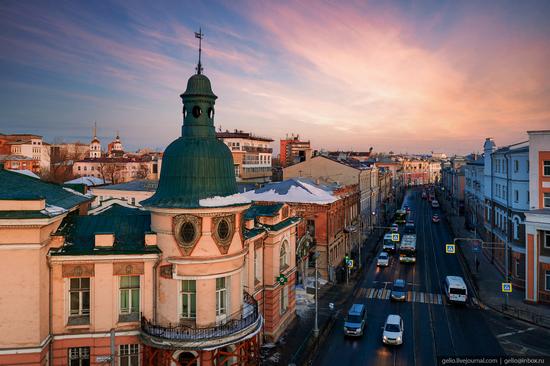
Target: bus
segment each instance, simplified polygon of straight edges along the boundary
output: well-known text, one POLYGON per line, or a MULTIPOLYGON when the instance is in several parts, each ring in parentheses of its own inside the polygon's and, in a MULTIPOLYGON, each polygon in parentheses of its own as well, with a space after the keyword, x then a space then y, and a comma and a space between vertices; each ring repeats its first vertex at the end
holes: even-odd
POLYGON ((401 263, 416 263, 416 235, 412 234, 404 234, 401 239, 401 243, 399 249, 399 259, 401 263))
POLYGON ((407 215, 406 210, 400 209, 401 210, 397 210, 395 216, 395 222, 398 224, 405 224, 407 215))

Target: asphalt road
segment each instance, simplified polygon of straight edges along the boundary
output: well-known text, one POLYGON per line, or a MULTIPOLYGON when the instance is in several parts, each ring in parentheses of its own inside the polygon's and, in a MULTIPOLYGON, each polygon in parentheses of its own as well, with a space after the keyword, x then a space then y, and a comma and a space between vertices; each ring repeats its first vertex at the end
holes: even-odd
POLYGON ((451 233, 443 220, 439 223, 431 223, 432 210, 428 201, 420 199, 421 189, 407 191, 404 204, 410 206, 416 226, 417 240, 417 264, 399 263, 398 254, 393 254, 390 266, 382 269, 377 268, 374 260, 362 280, 361 286, 354 299, 354 303, 364 303, 367 307, 367 324, 364 336, 357 338, 344 337, 343 330, 344 316, 348 309, 341 309, 340 315, 313 365, 437 365, 437 356, 501 356, 505 354, 489 327, 485 312, 473 305, 471 298, 466 306, 448 304, 443 291, 443 279, 448 275, 459 275, 466 279, 456 255, 445 253, 445 243, 452 243, 451 233), (404 343, 400 346, 385 346, 382 342, 382 328, 388 314, 400 314, 404 321, 404 343), (388 300, 392 282, 398 278, 406 279, 408 286, 408 300, 401 303, 388 300))

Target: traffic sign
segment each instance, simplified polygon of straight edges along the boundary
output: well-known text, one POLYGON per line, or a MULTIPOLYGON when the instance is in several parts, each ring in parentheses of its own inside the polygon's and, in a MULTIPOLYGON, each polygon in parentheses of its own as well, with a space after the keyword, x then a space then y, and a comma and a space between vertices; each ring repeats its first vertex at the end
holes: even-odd
POLYGON ((502 283, 502 292, 505 293, 511 293, 512 291, 512 283, 502 283))
POLYGON ((446 253, 449 254, 455 254, 456 252, 455 244, 446 244, 445 247, 446 253))
POLYGON ((391 240, 394 242, 399 242, 399 233, 392 233, 391 236, 391 240))
POLYGON ((284 285, 288 280, 288 279, 284 274, 280 274, 277 278, 276 276, 276 280, 280 285, 284 285))
POLYGON ((348 268, 351 268, 349 269, 353 268, 354 264, 354 261, 352 260, 348 260, 347 264, 348 268))

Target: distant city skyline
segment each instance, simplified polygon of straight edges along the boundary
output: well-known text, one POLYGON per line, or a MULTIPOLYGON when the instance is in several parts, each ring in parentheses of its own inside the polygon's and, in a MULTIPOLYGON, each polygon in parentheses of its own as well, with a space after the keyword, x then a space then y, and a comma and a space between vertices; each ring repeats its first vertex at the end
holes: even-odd
POLYGON ((419 153, 432 151, 463 154, 480 150, 485 137, 493 137, 499 146, 527 139, 526 130, 546 129, 550 123, 550 73, 546 72, 550 59, 550 2, 475 1, 463 2, 426 1, 418 2, 401 1, 376 3, 327 1, 323 2, 164 2, 127 4, 121 1, 89 2, 27 2, 5 1, 0 4, 0 133, 39 133, 49 142, 56 140, 89 142, 95 120, 105 147, 119 132, 127 150, 147 147, 164 149, 179 133, 182 121, 180 96, 190 75, 195 72, 198 53, 194 32, 203 27, 203 71, 210 79, 217 96, 215 128, 242 130, 274 138, 273 149, 278 150, 278 140, 291 132, 311 141, 314 149, 367 150, 419 153))

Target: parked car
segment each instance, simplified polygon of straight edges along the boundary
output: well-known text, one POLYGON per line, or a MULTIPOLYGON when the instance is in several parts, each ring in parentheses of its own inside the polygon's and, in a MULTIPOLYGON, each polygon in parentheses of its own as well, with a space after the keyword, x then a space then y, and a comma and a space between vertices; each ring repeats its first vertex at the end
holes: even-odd
POLYGON ((363 335, 364 329, 366 325, 366 319, 367 315, 366 306, 363 304, 353 304, 349 310, 344 323, 344 334, 350 336, 359 336, 363 335))
POLYGON ((427 199, 427 193, 424 191, 423 190, 421 198, 423 199, 427 199))
POLYGON ((383 250, 385 251, 392 252, 396 250, 396 244, 392 239, 392 234, 390 233, 388 233, 384 235, 383 242, 383 250))
POLYGON ((432 214, 432 222, 434 223, 438 223, 440 222, 440 218, 438 214, 434 214, 433 216, 432 214))
POLYGON ((406 288, 406 284, 405 280, 401 279, 396 279, 393 284, 393 286, 391 292, 391 298, 392 300, 401 301, 405 301, 407 292, 406 288))
POLYGON ((405 234, 414 234, 416 233, 415 229, 415 225, 414 222, 407 222, 405 226, 404 233, 405 234))
POLYGON ((377 266, 382 266, 386 267, 389 266, 390 262, 390 257, 388 253, 384 251, 383 251, 378 255, 377 262, 377 266))
POLYGON ((383 328, 383 335, 382 340, 384 344, 391 345, 401 345, 403 342, 403 335, 404 331, 403 322, 402 318, 398 315, 394 314, 390 314, 387 318, 385 324, 383 328))
POLYGON ((432 208, 439 208, 439 202, 435 199, 433 200, 432 200, 431 204, 432 208))
POLYGON ((399 230, 399 225, 397 223, 393 223, 391 226, 391 231, 394 232, 398 232, 399 230))

